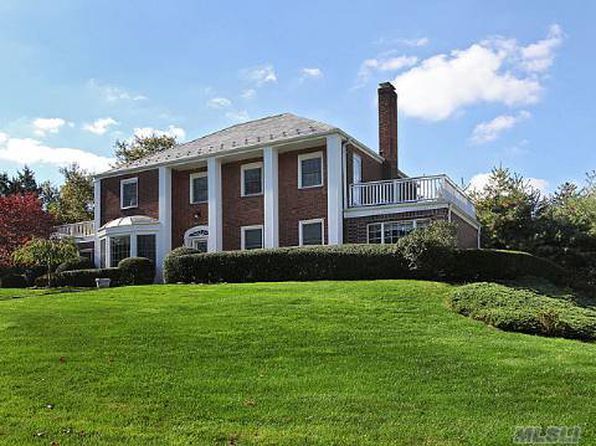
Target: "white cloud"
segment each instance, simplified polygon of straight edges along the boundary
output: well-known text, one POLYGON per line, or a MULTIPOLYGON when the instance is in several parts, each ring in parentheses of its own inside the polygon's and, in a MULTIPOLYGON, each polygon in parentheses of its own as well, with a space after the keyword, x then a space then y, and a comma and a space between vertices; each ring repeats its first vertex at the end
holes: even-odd
POLYGON ((133 133, 136 136, 143 138, 154 136, 166 135, 168 136, 175 137, 179 142, 185 138, 186 134, 184 129, 170 125, 167 129, 163 130, 157 129, 150 127, 134 128, 133 133))
POLYGON ((243 91, 241 95, 242 98, 247 100, 252 99, 256 96, 256 90, 251 88, 243 91))
POLYGON ((553 24, 547 38, 527 46, 520 46, 515 39, 493 38, 474 44, 463 50, 454 50, 449 54, 439 54, 426 59, 406 72, 397 76, 394 81, 399 91, 401 109, 406 115, 433 121, 447 119, 462 108, 482 103, 500 103, 509 106, 515 106, 532 104, 538 101, 543 88, 539 74, 543 74, 554 59, 554 49, 562 42, 562 32, 559 26, 553 24))
POLYGON ((111 103, 119 101, 141 101, 149 99, 145 95, 133 93, 121 87, 99 82, 94 79, 90 79, 87 83, 88 87, 95 91, 97 91, 104 100, 111 103))
POLYGON ((302 68, 301 73, 301 79, 314 78, 321 78, 323 77, 323 73, 321 69, 316 67, 313 67, 309 68, 302 68))
POLYGON ((58 133, 63 126, 67 124, 67 121, 61 118, 38 118, 33 121, 34 133, 37 135, 42 137, 49 133, 54 134, 58 133))
POLYGON ((233 121, 240 122, 245 122, 249 120, 250 120, 250 116, 246 110, 239 110, 235 111, 230 111, 225 114, 225 116, 229 119, 233 121))
POLYGON ((47 164, 58 166, 64 166, 76 162, 82 167, 92 172, 97 172, 108 169, 114 160, 76 148, 58 148, 48 146, 37 140, 30 138, 11 138, 5 134, 0 134, 0 159, 13 162, 24 165, 47 164))
POLYGON ((207 105, 209 107, 218 109, 230 107, 232 104, 231 100, 227 98, 223 97, 216 97, 208 100, 207 105))
POLYGON ((92 123, 88 123, 84 124, 83 129, 94 134, 99 135, 103 135, 108 131, 109 127, 114 125, 118 125, 117 121, 110 117, 105 118, 101 118, 96 120, 92 123))
MULTIPOLYGON (((484 188, 489 182, 491 174, 489 173, 480 173, 473 176, 470 182, 467 190, 471 191, 482 192, 484 188)), ((527 184, 533 188, 538 190, 542 195, 548 194, 550 185, 547 180, 532 177, 528 177, 526 180, 527 184)))
POLYGON ((520 122, 527 119, 532 115, 528 112, 523 110, 515 115, 501 115, 496 117, 490 121, 478 124, 474 129, 470 138, 471 142, 475 144, 481 144, 496 140, 501 133, 512 128, 520 122))
POLYGON ((246 80, 252 83, 256 86, 259 87, 267 83, 273 83, 277 82, 277 76, 274 68, 272 64, 267 64, 247 69, 241 70, 241 76, 246 80))
POLYGON ((387 55, 374 58, 367 59, 362 63, 358 74, 359 84, 360 85, 364 84, 374 72, 382 72, 397 71, 401 69, 413 66, 418 62, 418 58, 414 56, 385 56, 387 55))

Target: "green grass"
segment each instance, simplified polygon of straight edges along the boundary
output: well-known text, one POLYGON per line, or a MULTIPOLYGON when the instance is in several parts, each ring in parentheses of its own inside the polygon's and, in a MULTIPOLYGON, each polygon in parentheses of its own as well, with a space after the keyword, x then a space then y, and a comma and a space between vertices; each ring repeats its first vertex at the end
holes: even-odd
POLYGON ((543 282, 521 283, 507 285, 492 283, 474 283, 456 288, 450 297, 450 305, 455 311, 503 330, 592 341, 596 339, 596 301, 592 298, 565 291, 543 282))
POLYGON ((0 445, 98 444, 161 445, 167 444, 226 445, 510 445, 515 426, 581 425, 583 444, 596 444, 594 421, 596 417, 596 344, 503 332, 449 311, 446 302, 454 287, 442 283, 407 281, 380 281, 372 282, 330 282, 196 286, 184 285, 135 287, 71 293, 50 293, 0 289, 0 445))

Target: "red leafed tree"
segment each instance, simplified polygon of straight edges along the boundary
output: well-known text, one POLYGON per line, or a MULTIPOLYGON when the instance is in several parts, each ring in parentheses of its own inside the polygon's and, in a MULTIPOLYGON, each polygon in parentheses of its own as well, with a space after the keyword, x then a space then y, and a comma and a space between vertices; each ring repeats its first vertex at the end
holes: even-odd
POLYGON ((51 233, 54 222, 52 216, 42 209, 42 204, 35 193, 26 193, 22 194, 14 194, 2 197, 0 195, 0 267, 12 266, 11 255, 13 251, 35 237, 40 238, 47 238, 51 233))

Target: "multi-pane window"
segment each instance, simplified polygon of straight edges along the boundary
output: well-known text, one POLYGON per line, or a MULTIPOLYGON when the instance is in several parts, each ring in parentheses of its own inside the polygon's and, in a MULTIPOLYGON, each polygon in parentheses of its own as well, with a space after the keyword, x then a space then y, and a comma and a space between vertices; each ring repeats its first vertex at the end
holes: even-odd
POLYGON ((156 238, 155 234, 144 234, 140 235, 137 235, 137 257, 144 257, 150 259, 155 266, 156 262, 156 238))
POLYGON ((202 173, 190 174, 190 191, 191 203, 199 203, 208 201, 208 181, 206 172, 200 172, 202 173))
POLYGON ((138 178, 129 178, 121 181, 121 208, 124 209, 133 208, 138 206, 138 178))
POLYGON ((248 226, 246 227, 242 227, 241 231, 242 245, 242 249, 247 250, 255 249, 259 249, 263 247, 263 230, 262 226, 248 226))
POLYGON ((324 238, 323 231, 324 233, 323 220, 321 219, 314 220, 302 221, 299 223, 300 241, 300 245, 322 245, 324 242, 324 238))
POLYGON ((208 240, 205 238, 198 238, 192 240, 191 244, 194 249, 202 253, 206 253, 208 250, 208 240))
POLYGON ((110 237, 110 266, 116 267, 120 261, 126 258, 131 256, 130 238, 129 234, 125 236, 114 236, 110 237))
POLYGON ((262 163, 250 163, 252 164, 243 165, 241 169, 241 189, 241 195, 244 196, 257 195, 263 192, 262 163))
POLYGON ((415 229, 424 227, 430 223, 430 219, 422 219, 418 220, 407 220, 396 222, 383 222, 368 224, 368 243, 375 244, 386 243, 384 244, 396 243, 398 239, 406 235, 415 229))
POLYGON ((298 184, 299 188, 305 188, 322 186, 323 182, 323 157, 321 152, 314 153, 304 154, 298 156, 298 184))

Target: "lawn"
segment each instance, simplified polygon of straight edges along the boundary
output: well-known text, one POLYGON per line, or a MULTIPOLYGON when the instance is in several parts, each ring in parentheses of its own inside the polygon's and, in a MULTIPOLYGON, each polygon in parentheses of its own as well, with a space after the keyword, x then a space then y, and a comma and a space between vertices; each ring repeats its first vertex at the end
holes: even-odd
POLYGON ((582 426, 582 444, 596 444, 596 343, 503 332, 448 310, 446 300, 453 287, 442 283, 409 281, 271 283, 200 286, 184 285, 152 286, 51 294, 18 290, 0 290, 0 445, 128 444, 133 445, 193 444, 198 445, 502 445, 511 444, 515 426, 582 426))

